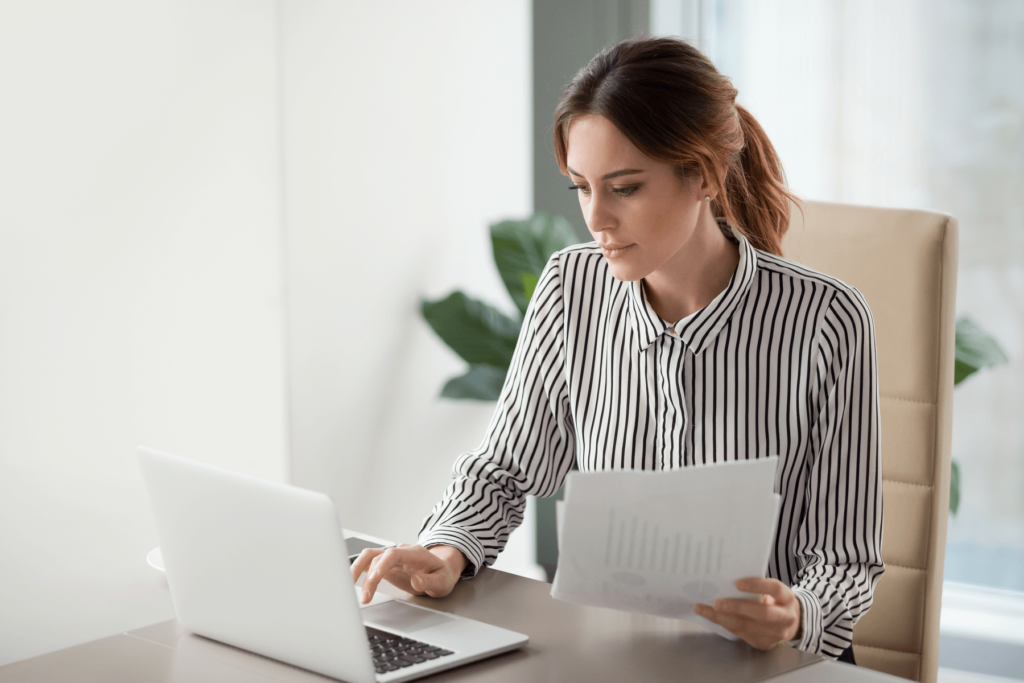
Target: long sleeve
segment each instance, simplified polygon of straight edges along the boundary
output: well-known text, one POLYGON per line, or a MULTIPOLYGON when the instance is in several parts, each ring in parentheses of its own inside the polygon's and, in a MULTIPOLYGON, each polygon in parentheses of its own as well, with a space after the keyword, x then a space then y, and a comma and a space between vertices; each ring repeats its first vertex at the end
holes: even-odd
POLYGON ((424 520, 419 536, 420 545, 426 546, 443 544, 459 548, 469 561, 463 578, 473 577, 482 566, 492 564, 507 542, 509 534, 522 523, 527 495, 548 496, 555 494, 570 469, 575 455, 575 439, 570 421, 565 366, 563 303, 557 253, 547 264, 528 307, 514 354, 493 416, 483 440, 478 448, 459 457, 453 467, 454 479, 441 500, 424 520))
POLYGON ((881 556, 882 534, 882 484, 876 356, 873 321, 865 301, 858 290, 846 288, 836 291, 828 307, 818 334, 815 369, 818 389, 808 402, 814 419, 806 462, 809 468, 803 518, 800 523, 795 554, 800 566, 792 586, 803 607, 803 635, 798 648, 835 657, 851 644, 854 624, 871 606, 874 588, 885 569, 881 556))

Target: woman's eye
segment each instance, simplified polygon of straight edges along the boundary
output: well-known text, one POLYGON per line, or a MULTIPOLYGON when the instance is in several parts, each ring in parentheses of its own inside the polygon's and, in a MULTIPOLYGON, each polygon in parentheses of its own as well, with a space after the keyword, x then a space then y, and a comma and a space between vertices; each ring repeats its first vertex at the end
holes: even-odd
POLYGON ((589 195, 590 191, 588 187, 580 185, 574 185, 569 186, 568 190, 574 190, 578 191, 584 195, 589 195))
POLYGON ((631 195, 640 188, 638 186, 627 186, 629 187, 614 188, 614 192, 620 196, 627 197, 631 195))

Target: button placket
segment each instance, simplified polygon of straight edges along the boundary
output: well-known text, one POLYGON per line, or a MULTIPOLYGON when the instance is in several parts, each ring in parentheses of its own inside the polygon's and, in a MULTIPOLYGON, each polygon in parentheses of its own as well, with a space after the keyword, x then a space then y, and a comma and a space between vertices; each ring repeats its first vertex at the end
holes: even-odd
POLYGON ((656 357, 659 393, 663 407, 659 419, 658 469, 663 470, 671 469, 677 463, 680 467, 685 461, 685 437, 688 424, 688 414, 681 375, 672 375, 671 367, 675 353, 674 344, 682 345, 678 371, 682 374, 685 363, 686 346, 676 334, 673 326, 668 326, 654 345, 658 350, 656 357), (679 450, 679 462, 673 463, 672 456, 673 444, 679 450), (671 417, 678 415, 681 424, 673 428, 671 417))
POLYGON ((663 465, 665 456, 664 452, 666 444, 665 426, 668 421, 669 410, 671 409, 666 375, 663 365, 664 352, 661 348, 661 338, 654 341, 649 348, 653 353, 653 368, 656 380, 655 387, 658 409, 656 417, 656 427, 655 431, 656 437, 655 451, 656 465, 657 469, 663 469, 663 465))

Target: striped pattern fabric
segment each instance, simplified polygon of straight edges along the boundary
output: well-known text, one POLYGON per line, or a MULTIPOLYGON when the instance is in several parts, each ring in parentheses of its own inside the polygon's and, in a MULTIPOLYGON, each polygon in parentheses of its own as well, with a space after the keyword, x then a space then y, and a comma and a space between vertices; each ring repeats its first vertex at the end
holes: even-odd
POLYGON ((497 407, 480 447, 456 459, 453 483, 424 522, 419 541, 424 546, 444 544, 459 548, 468 559, 467 578, 496 560, 510 533, 521 524, 527 496, 553 496, 576 461, 581 471, 613 469, 660 470, 780 455, 774 490, 783 498, 767 575, 792 586, 804 610, 803 634, 796 647, 836 658, 851 643, 853 626, 870 606, 874 587, 882 574, 882 497, 877 375, 873 320, 861 292, 844 283, 753 247, 739 232, 723 225, 723 231, 739 248, 739 264, 727 288, 703 309, 672 325, 661 320, 646 301, 641 283, 614 280, 598 247, 592 243, 571 247, 552 256, 533 295, 497 407))

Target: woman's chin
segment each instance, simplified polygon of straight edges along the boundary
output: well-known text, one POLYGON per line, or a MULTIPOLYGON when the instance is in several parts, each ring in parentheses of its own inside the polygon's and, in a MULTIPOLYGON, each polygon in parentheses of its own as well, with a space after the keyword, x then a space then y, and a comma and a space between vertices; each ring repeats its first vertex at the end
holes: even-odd
POLYGON ((643 279, 646 274, 635 264, 626 259, 622 258, 611 259, 605 258, 610 274, 616 279, 620 281, 637 281, 643 279))

